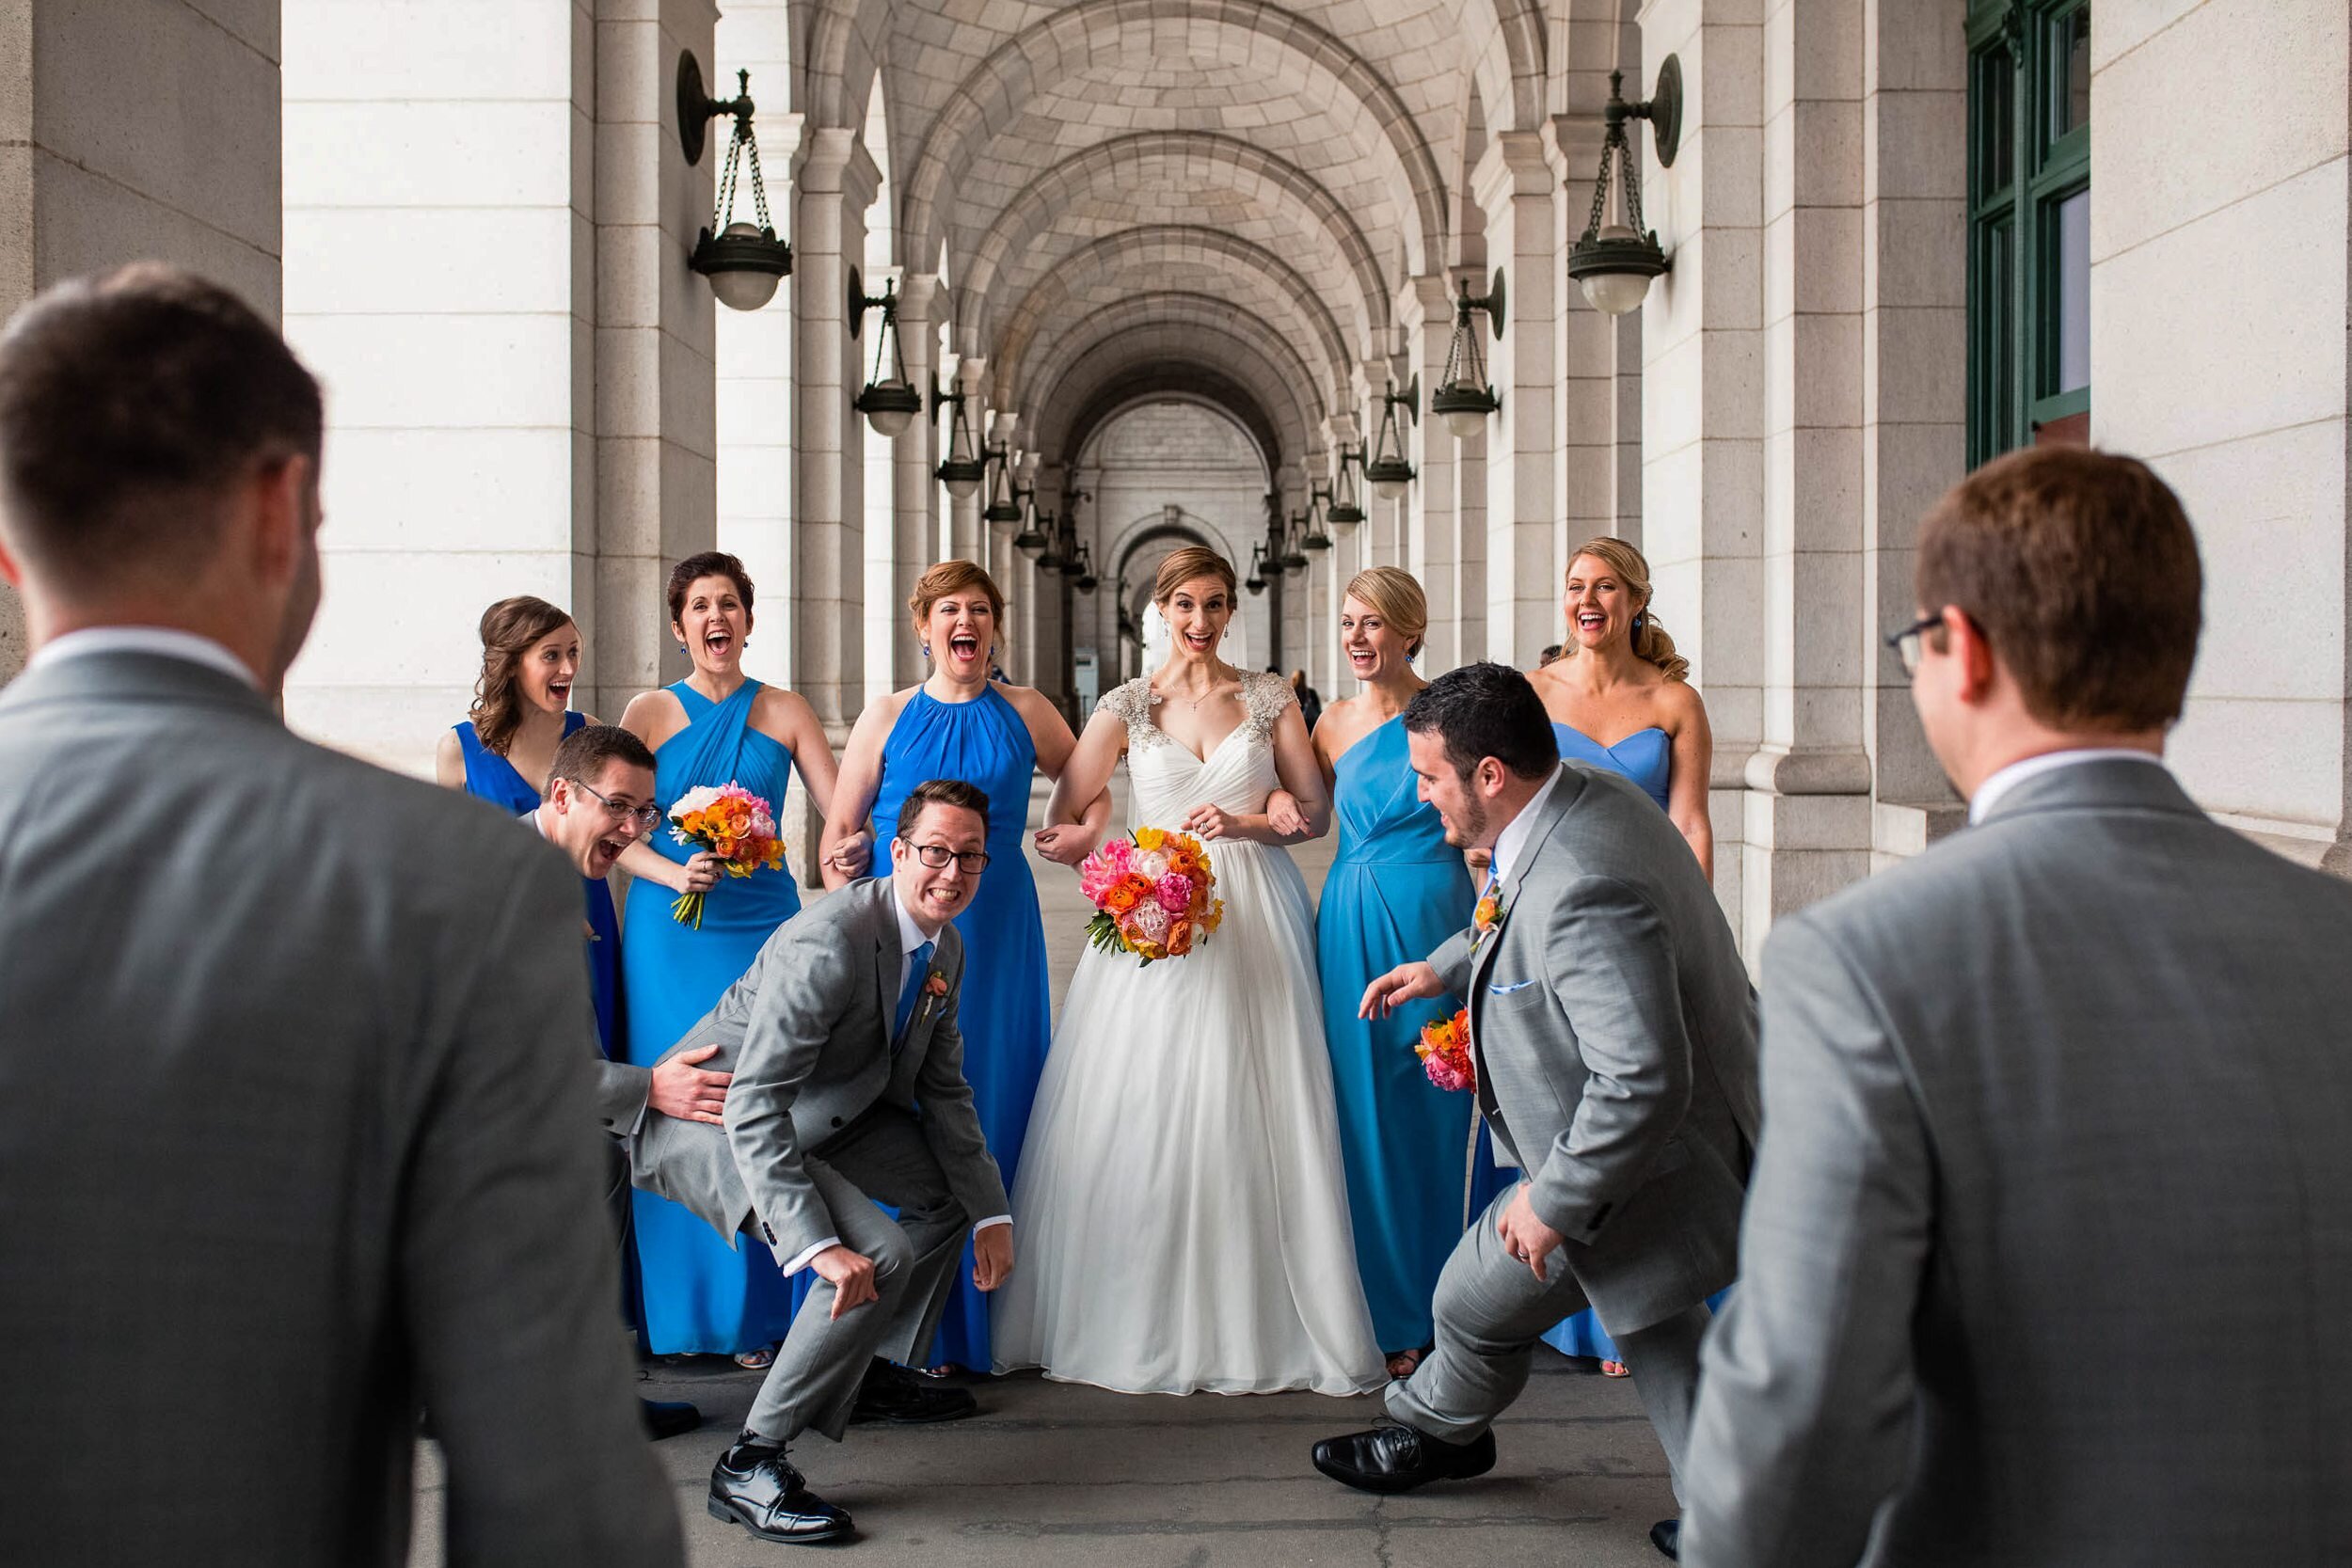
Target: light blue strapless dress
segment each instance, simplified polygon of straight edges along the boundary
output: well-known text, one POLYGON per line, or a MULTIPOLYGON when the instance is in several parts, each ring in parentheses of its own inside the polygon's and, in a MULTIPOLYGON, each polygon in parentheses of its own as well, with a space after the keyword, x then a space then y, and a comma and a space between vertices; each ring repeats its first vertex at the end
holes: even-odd
POLYGON ((1425 957, 1470 923, 1475 891, 1459 850, 1448 845, 1436 808, 1418 800, 1401 715, 1368 732, 1337 759, 1334 804, 1340 844, 1324 886, 1317 920, 1318 958, 1341 1141, 1358 1266, 1379 1346, 1389 1353, 1425 1346, 1433 1337, 1431 1303, 1438 1277, 1465 1227, 1465 1182, 1470 1189, 1469 1212, 1479 1212, 1509 1178, 1499 1175, 1471 1095, 1439 1090, 1429 1083, 1414 1048, 1422 1024, 1460 1006, 1456 997, 1410 1005, 1385 1021, 1359 1021, 1358 1006, 1370 979, 1404 962, 1425 957))
MULTIPOLYGON (((954 921, 966 947, 959 1009, 964 1069, 986 1141, 1010 1191, 1051 1037, 1051 1005, 1039 895, 1024 851, 1036 752, 1026 724, 1009 701, 992 688, 968 702, 945 704, 920 689, 899 712, 884 746, 881 782, 873 811, 877 864, 883 867, 906 794, 927 779, 950 778, 978 785, 989 797, 988 866, 971 904, 954 921)), ((974 1263, 967 1250, 928 1359, 984 1371, 991 1369, 990 1300, 970 1284, 974 1263)))
MULTIPOLYGON (((708 894, 700 929, 673 920, 670 890, 649 881, 633 885, 625 906, 621 944, 627 1059, 649 1066, 683 1036, 746 969, 773 930, 801 908, 797 888, 788 869, 756 871, 747 879, 723 878, 708 894)), ((745 1234, 733 1246, 690 1210, 639 1190, 631 1195, 647 1348, 655 1354, 732 1354, 780 1340, 788 1329, 797 1296, 764 1244, 745 1234)), ((748 680, 723 703, 714 704, 682 681, 669 688, 687 712, 689 723, 656 752, 656 798, 664 812, 691 787, 739 783, 781 811, 793 760, 787 748, 748 724, 760 682, 748 680)), ((675 842, 666 824, 644 841, 680 864, 694 851, 675 842)))
MULTIPOLYGON (((1671 740, 1664 731, 1654 726, 1641 729, 1612 746, 1603 746, 1572 726, 1554 721, 1552 725, 1563 759, 1613 771, 1630 779, 1654 800, 1662 811, 1668 807, 1672 768, 1671 740)), ((1617 1360, 1617 1349, 1589 1308, 1562 1321, 1544 1336, 1545 1341, 1565 1354, 1617 1360)), ((1710 1306, 1721 1303, 1722 1293, 1710 1299, 1710 1306)))

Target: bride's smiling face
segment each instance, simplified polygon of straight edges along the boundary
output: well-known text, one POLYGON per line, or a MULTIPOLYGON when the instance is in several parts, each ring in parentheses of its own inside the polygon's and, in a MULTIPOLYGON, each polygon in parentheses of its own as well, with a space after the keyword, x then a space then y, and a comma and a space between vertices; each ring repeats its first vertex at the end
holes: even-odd
POLYGON ((1235 608, 1230 592, 1220 578, 1206 576, 1180 583, 1159 606, 1172 631, 1172 648, 1177 657, 1200 662, 1214 657, 1235 608))

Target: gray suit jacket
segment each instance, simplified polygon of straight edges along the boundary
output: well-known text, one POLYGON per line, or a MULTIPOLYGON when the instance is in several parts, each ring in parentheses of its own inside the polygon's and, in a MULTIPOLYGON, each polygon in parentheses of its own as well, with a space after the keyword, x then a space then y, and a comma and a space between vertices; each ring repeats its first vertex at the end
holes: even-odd
POLYGON ((875 1104, 886 1102, 919 1114, 920 1125, 953 1194, 969 1218, 987 1218, 1009 1211, 1000 1173, 985 1144, 964 1072, 957 1011, 964 951, 953 926, 943 928, 930 965, 946 993, 919 999, 899 1051, 890 1049, 903 953, 890 877, 865 879, 809 906, 773 932, 745 974, 665 1056, 716 1043, 721 1051, 702 1068, 732 1072, 723 1129, 649 1112, 632 1148, 633 1182, 689 1207, 731 1240, 750 1214, 779 1259, 787 1259, 840 1231, 803 1169, 803 1161, 875 1104))
POLYGON ((1500 894, 1500 927, 1481 942, 1472 928, 1458 934, 1430 958, 1447 987, 1469 1000, 1481 1103, 1497 1138, 1528 1172, 1536 1214, 1565 1234, 1567 1261, 1609 1331, 1629 1334, 1692 1306, 1732 1280, 1739 1210, 1757 1121, 1755 998, 1731 932, 1694 856, 1669 818, 1633 784, 1609 772, 1566 762, 1500 894))
POLYGON ((250 689, 193 662, 115 652, 28 672, 0 697, 0 1339, 15 1353, 0 1430, 0 1560, 29 1563, 401 1564, 407 1554, 417 1409, 429 1406, 447 1457, 446 1560, 453 1564, 678 1562, 676 1503, 643 1441, 615 1316, 615 1266, 580 1041, 594 1031, 580 963, 578 879, 559 857, 476 802, 299 741, 250 689))
POLYGON ((1766 1128, 1742 1239, 1743 1281, 1709 1344, 1686 1482, 1683 1560, 1717 1568, 1817 1564, 2131 1565, 2352 1561, 2352 887, 2279 859, 2203 816, 2162 769, 2131 760, 2081 763, 2021 781, 1979 826, 1776 926, 1766 951, 1763 988, 1766 1128))

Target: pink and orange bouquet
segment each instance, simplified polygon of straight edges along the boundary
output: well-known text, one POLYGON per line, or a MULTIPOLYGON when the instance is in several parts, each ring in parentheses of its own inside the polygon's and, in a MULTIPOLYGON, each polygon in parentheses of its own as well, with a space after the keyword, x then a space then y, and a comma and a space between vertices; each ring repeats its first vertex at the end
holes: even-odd
POLYGON ((1467 1009, 1458 1009, 1449 1018, 1433 1019, 1423 1024, 1415 1049, 1433 1085, 1446 1091, 1473 1090, 1476 1086, 1476 1074, 1470 1053, 1467 1009))
MULTIPOLYGON (((732 781, 723 786, 698 786, 677 800, 669 812, 672 838, 680 845, 707 850, 718 856, 726 876, 746 879, 758 869, 778 869, 783 865, 784 847, 770 803, 732 781)), ((706 895, 689 892, 678 896, 671 905, 675 921, 700 927, 706 895)))
POLYGON ((1094 947, 1136 954, 1142 963, 1187 954, 1220 924, 1224 906, 1215 895, 1215 879, 1208 855, 1198 837, 1147 827, 1136 829, 1130 837, 1111 839, 1079 864, 1081 891, 1097 911, 1087 925, 1088 937, 1094 947))

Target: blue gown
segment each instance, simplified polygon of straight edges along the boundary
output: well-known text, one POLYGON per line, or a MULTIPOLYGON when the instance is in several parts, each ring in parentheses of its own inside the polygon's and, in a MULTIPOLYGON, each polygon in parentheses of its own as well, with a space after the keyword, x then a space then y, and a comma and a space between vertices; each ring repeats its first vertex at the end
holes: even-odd
POLYGON ((1438 1090, 1429 1083, 1414 1048, 1422 1024, 1461 1006, 1455 997, 1410 1005, 1385 1021, 1359 1021, 1358 1007, 1371 978, 1432 952, 1470 923, 1475 891, 1459 850, 1448 846, 1438 811, 1418 800, 1401 714, 1360 736, 1337 761, 1334 806, 1340 838, 1317 911, 1317 939, 1324 1014, 1358 1267, 1379 1346, 1390 1353, 1422 1347, 1433 1339, 1432 1299, 1438 1277, 1464 1230, 1466 1181, 1470 1212, 1478 1213, 1509 1179, 1498 1173, 1470 1094, 1438 1090))
MULTIPOLYGON (((1672 769, 1671 740, 1664 731, 1654 726, 1642 729, 1606 748, 1572 726, 1554 721, 1552 725, 1563 759, 1613 771, 1632 780, 1664 810, 1668 807, 1672 769)), ((1565 1354, 1619 1360, 1617 1350, 1594 1312, 1588 1309, 1562 1321, 1543 1336, 1545 1341, 1565 1354)), ((1720 1292, 1709 1304, 1719 1304, 1724 1297, 1720 1292)))
MULTIPOLYGON (((881 780, 873 811, 877 869, 884 867, 902 803, 911 789, 929 779, 953 778, 976 784, 989 796, 989 863, 972 902, 954 922, 966 946, 959 1014, 964 1047, 963 1064, 986 1141, 1010 1190, 1051 1037, 1051 1008, 1044 938, 1037 889, 1024 851, 1036 752, 1026 724, 1009 701, 992 687, 971 701, 945 704, 920 689, 898 715, 883 750, 881 780)), ((968 1250, 928 1359, 985 1371, 992 1367, 988 1297, 971 1286, 972 1259, 968 1250)))
MULTIPOLYGON (((700 929, 673 920, 670 891, 657 883, 639 883, 626 901, 621 949, 627 1060, 648 1067, 679 1039, 747 968, 770 934, 801 908, 797 887, 788 870, 758 870, 747 879, 723 878, 707 895, 700 929)), ((796 1294, 765 1245, 748 1235, 723 1239, 692 1212, 648 1192, 631 1195, 646 1345, 654 1354, 734 1354, 780 1340, 788 1329, 796 1294)), ((760 683, 748 679, 725 702, 714 704, 682 681, 669 688, 687 713, 689 723, 656 752, 656 799, 664 811, 692 787, 738 783, 781 811, 793 760, 787 747, 748 726, 760 683)), ((666 825, 643 841, 681 864, 695 851, 675 842, 666 825)))
MULTIPOLYGON (((609 1060, 619 1058, 619 933, 609 885, 603 879, 583 879, 586 917, 594 936, 588 946, 588 960, 601 1047, 609 1060)), ((516 817, 535 809, 542 800, 539 790, 523 778, 507 758, 484 747, 470 721, 454 725, 465 762, 465 791, 516 817)), ((565 712, 563 734, 566 738, 588 721, 584 713, 565 712)))

